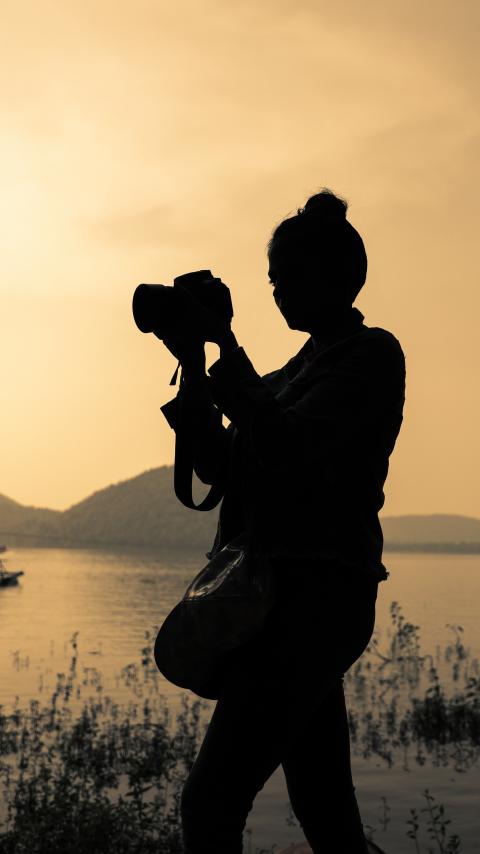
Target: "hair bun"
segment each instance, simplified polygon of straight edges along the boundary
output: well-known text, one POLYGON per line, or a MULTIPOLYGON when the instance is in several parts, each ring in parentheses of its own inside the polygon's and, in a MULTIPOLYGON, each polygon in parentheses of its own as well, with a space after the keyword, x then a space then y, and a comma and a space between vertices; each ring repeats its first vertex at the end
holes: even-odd
POLYGON ((303 208, 298 210, 298 214, 311 214, 334 220, 346 220, 346 215, 348 207, 348 203, 344 200, 338 197, 325 187, 321 192, 310 197, 303 208))

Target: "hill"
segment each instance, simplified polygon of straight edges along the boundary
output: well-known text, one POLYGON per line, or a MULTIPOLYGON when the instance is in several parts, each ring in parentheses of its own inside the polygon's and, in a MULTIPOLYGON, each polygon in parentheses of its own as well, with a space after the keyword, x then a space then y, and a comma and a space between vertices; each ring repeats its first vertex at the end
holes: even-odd
POLYGON ((480 552, 480 519, 458 515, 448 514, 433 514, 429 515, 406 515, 394 517, 383 517, 381 521, 385 543, 391 547, 410 546, 435 546, 436 551, 440 545, 448 545, 450 551, 456 547, 460 550, 465 550, 465 546, 476 546, 480 552))
MULTIPOLYGON (((10 545, 58 546, 117 545, 158 546, 209 549, 213 543, 218 517, 218 507, 208 513, 192 511, 180 504, 173 491, 173 466, 165 466, 144 472, 137 477, 103 488, 63 512, 23 506, 0 494, 0 542, 10 545)), ((209 490, 201 485, 202 496, 209 490)), ((198 503, 201 499, 194 490, 194 497, 198 503)))
MULTIPOLYGON (((165 466, 145 472, 134 478, 100 490, 63 513, 62 528, 66 536, 72 540, 109 542, 118 544, 178 547, 210 547, 214 538, 218 515, 218 507, 210 513, 197 512, 184 507, 175 496, 173 486, 173 466, 165 466)), ((209 490, 203 487, 203 493, 209 490)))
MULTIPOLYGON (((104 488, 64 511, 60 511, 24 506, 0 494, 0 541, 8 545, 60 546, 71 547, 94 546, 129 546, 198 548, 206 552, 212 545, 216 528, 219 508, 205 514, 187 509, 176 498, 173 488, 173 466, 163 466, 145 472, 138 476, 104 488)), ((381 518, 386 550, 404 550, 480 552, 480 519, 452 514, 385 516, 381 518)), ((205 494, 208 488, 200 484, 194 493, 205 494)))
MULTIPOLYGON (((5 531, 5 543, 17 544, 35 541, 39 544, 46 539, 54 540, 61 535, 61 512, 53 510, 22 505, 3 495, 0 495, 0 531, 5 531), (18 535, 13 538, 9 536, 9 532, 14 532, 18 535)), ((0 542, 4 539, 0 532, 0 542)))

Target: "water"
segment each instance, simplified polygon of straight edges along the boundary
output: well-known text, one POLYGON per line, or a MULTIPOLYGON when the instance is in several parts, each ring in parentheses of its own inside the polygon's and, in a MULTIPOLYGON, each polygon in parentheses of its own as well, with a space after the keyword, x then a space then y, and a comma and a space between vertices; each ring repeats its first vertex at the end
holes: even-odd
MULTIPOLYGON (((77 630, 81 664, 100 668, 107 691, 120 701, 127 690, 117 676, 128 663, 139 661, 146 631, 153 634, 205 561, 203 554, 187 552, 168 552, 42 549, 16 549, 7 553, 7 569, 26 571, 18 587, 0 589, 0 618, 2 629, 0 655, 0 703, 9 706, 17 696, 21 704, 38 695, 40 686, 67 668, 70 637, 77 630)), ((380 640, 387 637, 391 623, 389 613, 391 601, 399 601, 406 619, 419 626, 423 652, 431 652, 451 641, 453 636, 446 624, 462 625, 463 639, 472 657, 480 657, 480 627, 477 616, 480 597, 480 555, 384 554, 384 561, 391 574, 388 581, 380 585, 377 603, 377 624, 380 640)), ((353 758, 354 779, 364 822, 377 828, 374 838, 392 854, 414 851, 414 844, 405 836, 410 807, 420 809, 426 805, 421 792, 428 787, 452 820, 451 830, 460 834, 465 854, 479 852, 478 786, 480 779, 478 767, 460 774, 451 769, 414 766, 406 772, 398 762, 389 770, 381 761, 353 758), (387 830, 381 830, 382 795, 386 795, 391 814, 387 830)), ((286 825, 288 796, 280 768, 257 797, 246 827, 251 827, 255 844, 269 846, 274 842, 285 845, 302 837, 301 830, 286 825)), ((175 707, 182 691, 163 680, 162 689, 175 707)))

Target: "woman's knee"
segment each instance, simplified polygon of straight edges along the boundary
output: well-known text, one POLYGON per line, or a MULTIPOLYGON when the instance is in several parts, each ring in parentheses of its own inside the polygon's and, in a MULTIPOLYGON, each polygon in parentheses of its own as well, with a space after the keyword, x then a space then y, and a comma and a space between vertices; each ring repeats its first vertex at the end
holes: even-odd
POLYGON ((356 801, 355 788, 350 781, 326 781, 322 783, 312 781, 309 786, 290 787, 289 796, 292 810, 298 821, 303 825, 318 821, 321 816, 326 819, 334 813, 339 812, 350 811, 352 803, 356 801))
POLYGON ((208 786, 200 785, 196 783, 194 778, 190 775, 186 780, 183 786, 180 801, 180 808, 182 816, 202 814, 206 805, 206 794, 208 791, 208 786))
POLYGON ((188 822, 198 822, 203 823, 213 819, 218 820, 218 816, 224 816, 226 820, 237 825, 243 825, 253 805, 253 798, 250 792, 243 791, 240 787, 235 787, 226 784, 222 785, 216 780, 204 780, 191 773, 185 782, 181 793, 180 808, 183 819, 188 822))

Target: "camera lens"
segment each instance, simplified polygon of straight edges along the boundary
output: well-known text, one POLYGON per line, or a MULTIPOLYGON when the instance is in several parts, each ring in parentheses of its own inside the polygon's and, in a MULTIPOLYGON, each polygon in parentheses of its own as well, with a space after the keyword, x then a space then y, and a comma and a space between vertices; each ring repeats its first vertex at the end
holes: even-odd
POLYGON ((173 288, 165 285, 156 285, 140 284, 136 289, 133 296, 132 305, 132 309, 135 322, 140 331, 147 333, 160 330, 165 323, 166 319, 165 315, 169 314, 169 310, 171 307, 171 301, 173 297, 173 288))

